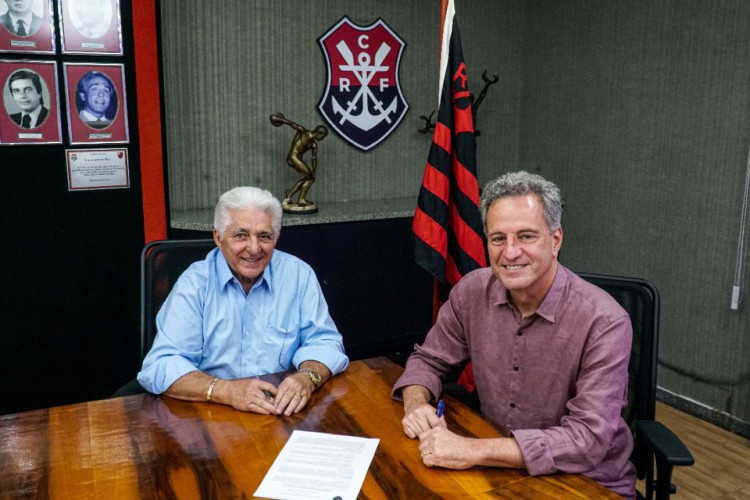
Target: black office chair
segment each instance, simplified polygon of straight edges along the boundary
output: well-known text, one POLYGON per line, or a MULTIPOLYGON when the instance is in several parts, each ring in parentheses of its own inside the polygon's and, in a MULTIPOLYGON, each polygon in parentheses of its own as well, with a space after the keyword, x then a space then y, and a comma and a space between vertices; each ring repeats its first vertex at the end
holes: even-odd
POLYGON ((648 499, 666 500, 677 489, 671 482, 673 466, 688 466, 694 463, 692 455, 680 439, 661 423, 655 421, 656 392, 660 312, 660 296, 655 286, 647 280, 585 273, 577 273, 584 279, 607 291, 629 313, 633 328, 633 344, 629 367, 628 404, 622 414, 633 432, 635 447, 632 459, 636 467, 637 477, 645 480, 645 495, 638 492, 638 497, 648 499), (654 478, 654 462, 656 466, 656 478, 654 478))
MULTIPOLYGON (((155 318, 158 312, 179 276, 194 262, 204 259, 207 253, 216 246, 213 239, 196 239, 194 240, 159 240, 146 244, 141 253, 140 280, 141 285, 140 336, 140 359, 144 359, 153 342, 156 334, 155 318)), ((114 392, 113 397, 125 396, 144 392, 136 380, 132 380, 114 392)))
POLYGON ((141 360, 145 357, 153 342, 156 335, 156 316, 178 278, 192 263, 204 259, 209 251, 216 247, 214 239, 196 239, 192 240, 160 240, 149 243, 142 249, 141 257, 141 360))

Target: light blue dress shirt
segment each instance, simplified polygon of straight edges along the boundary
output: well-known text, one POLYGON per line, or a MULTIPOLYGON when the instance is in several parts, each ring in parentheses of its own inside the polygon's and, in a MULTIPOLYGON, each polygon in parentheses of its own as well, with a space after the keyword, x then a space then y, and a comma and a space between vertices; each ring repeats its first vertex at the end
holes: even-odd
POLYGON ((275 249, 270 263, 246 296, 240 283, 233 275, 222 253, 217 247, 209 253, 205 260, 193 263, 178 279, 156 318, 157 335, 137 377, 140 384, 151 393, 162 394, 178 379, 189 372, 198 370, 222 379, 234 379, 284 371, 307 360, 320 361, 335 375, 347 368, 348 359, 344 352, 342 338, 330 316, 322 291, 312 268, 301 260, 275 249))

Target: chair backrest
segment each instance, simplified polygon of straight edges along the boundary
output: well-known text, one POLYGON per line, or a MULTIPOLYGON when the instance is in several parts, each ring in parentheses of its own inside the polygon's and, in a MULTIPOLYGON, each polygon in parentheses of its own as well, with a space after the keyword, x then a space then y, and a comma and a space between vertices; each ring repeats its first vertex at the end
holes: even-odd
POLYGON ((660 297, 657 289, 651 282, 641 279, 583 273, 578 273, 580 277, 608 292, 629 314, 633 329, 633 342, 629 367, 628 405, 622 413, 631 428, 635 429, 635 420, 654 420, 655 411, 660 311, 660 297))
MULTIPOLYGON (((660 311, 660 296, 654 284, 643 279, 583 273, 578 273, 580 277, 608 292, 629 314, 633 329, 633 342, 629 365, 628 404, 623 411, 623 417, 629 425, 634 438, 636 440, 636 421, 641 420, 655 420, 655 414, 658 352, 660 311)), ((633 458, 637 468, 643 467, 639 455, 635 452, 633 458)))
POLYGON ((143 248, 141 256, 141 359, 143 359, 150 348, 156 335, 155 317, 179 276, 194 262, 204 259, 207 253, 216 246, 213 239, 199 239, 197 240, 164 240, 154 241, 148 244, 143 248))

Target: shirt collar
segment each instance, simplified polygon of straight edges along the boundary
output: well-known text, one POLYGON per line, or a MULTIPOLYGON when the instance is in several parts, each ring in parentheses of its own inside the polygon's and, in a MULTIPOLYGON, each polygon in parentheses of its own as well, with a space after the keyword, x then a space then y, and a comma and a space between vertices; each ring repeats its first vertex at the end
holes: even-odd
POLYGON ((29 115, 31 118, 31 127, 34 128, 39 125, 38 120, 38 118, 40 114, 42 109, 42 105, 40 104, 36 109, 28 113, 23 111, 22 115, 29 115))
MULTIPOLYGON (((217 247, 214 251, 215 253, 216 269, 219 285, 220 283, 222 289, 226 287, 228 283, 235 281, 239 285, 240 285, 239 281, 234 276, 229 266, 220 249, 217 247)), ((252 289, 264 285, 268 288, 269 292, 273 292, 273 273, 274 261, 276 257, 276 251, 274 250, 271 261, 257 281, 253 285, 252 289)))
MULTIPOLYGON (((568 282, 568 277, 562 266, 558 261, 556 273, 553 283, 547 293, 547 295, 534 314, 538 315, 550 322, 555 323, 555 313, 557 310, 568 282)), ((510 307, 511 305, 508 295, 508 291, 496 277, 495 279, 497 283, 499 292, 495 301, 496 305, 506 305, 510 307)))
POLYGON ((552 323, 555 323, 555 314, 561 301, 563 294, 568 282, 568 277, 562 265, 558 262, 554 281, 545 298, 535 313, 552 323))
POLYGON ((31 12, 21 17, 17 16, 9 11, 8 12, 14 29, 16 29, 18 20, 24 21, 26 31, 29 33, 31 24, 33 18, 31 12))
POLYGON ((106 119, 105 114, 100 115, 96 115, 87 109, 83 109, 80 113, 80 114, 85 121, 110 121, 106 119))

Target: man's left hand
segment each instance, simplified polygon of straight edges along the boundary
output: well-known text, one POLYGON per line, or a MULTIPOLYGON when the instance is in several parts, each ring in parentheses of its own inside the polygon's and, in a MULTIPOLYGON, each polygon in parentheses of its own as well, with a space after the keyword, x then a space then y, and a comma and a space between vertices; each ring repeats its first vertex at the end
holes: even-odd
POLYGON ((279 386, 274 401, 277 414, 282 414, 289 416, 302 410, 310 400, 312 393, 314 389, 314 385, 308 376, 303 373, 295 373, 285 378, 279 386))
POLYGON ((431 467, 436 466, 454 469, 466 469, 476 465, 472 458, 472 452, 475 440, 459 436, 444 427, 436 427, 426 431, 419 435, 420 443, 419 447, 424 465, 431 467))

